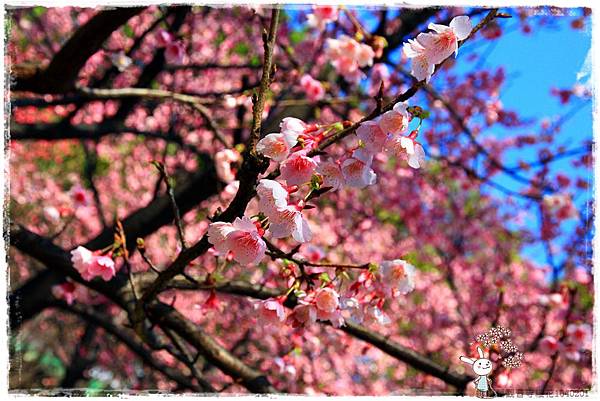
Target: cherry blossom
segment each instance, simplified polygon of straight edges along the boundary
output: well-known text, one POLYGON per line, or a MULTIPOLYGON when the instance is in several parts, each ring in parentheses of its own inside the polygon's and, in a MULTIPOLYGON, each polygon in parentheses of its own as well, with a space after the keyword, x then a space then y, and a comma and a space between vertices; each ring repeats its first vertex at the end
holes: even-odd
POLYGON ((257 187, 257 193, 259 197, 259 210, 269 217, 278 211, 278 209, 282 209, 288 206, 288 192, 278 181, 266 179, 261 179, 257 187))
POLYGON ((300 207, 293 205, 289 205, 282 208, 279 208, 269 215, 269 229, 273 238, 284 238, 290 236, 298 242, 303 243, 310 241, 312 237, 312 232, 308 223, 301 211, 300 207))
POLYGON ((286 130, 286 133, 272 133, 267 135, 258 142, 256 148, 258 152, 278 162, 282 162, 287 158, 290 153, 290 150, 296 145, 298 134, 291 130, 286 130))
POLYGON ((452 19, 449 26, 432 23, 427 27, 435 32, 431 33, 420 33, 416 40, 426 49, 428 61, 437 65, 454 53, 458 54, 458 41, 462 41, 470 35, 472 28, 470 20, 468 16, 457 16, 452 19))
POLYGON ((132 63, 133 62, 131 58, 126 55, 124 51, 119 51, 121 52, 111 54, 110 58, 113 64, 118 70, 122 72, 126 70, 132 63))
POLYGON ((370 152, 375 153, 381 151, 385 144, 388 138, 387 134, 380 126, 377 122, 373 121, 366 121, 361 124, 358 128, 356 132, 358 138, 362 140, 366 149, 370 152))
POLYGON ((280 165, 281 178, 286 181, 288 185, 300 185, 309 182, 317 167, 317 162, 313 159, 305 155, 305 152, 300 151, 294 153, 280 165))
POLYGON ((259 316, 261 320, 267 324, 279 323, 286 320, 286 312, 284 307, 282 303, 283 299, 278 299, 270 298, 262 301, 259 301, 254 304, 259 316))
POLYGON ((72 305, 76 298, 76 287, 74 283, 70 281, 66 281, 66 282, 56 285, 52 287, 52 293, 56 298, 60 299, 64 299, 68 305, 72 305))
POLYGON ((186 55, 184 43, 180 41, 172 41, 166 45, 165 50, 165 58, 168 63, 178 65, 183 63, 185 59, 186 55))
POLYGON ((373 155, 361 149, 353 151, 353 157, 347 159, 342 163, 341 168, 345 183, 349 186, 360 189, 375 183, 377 177, 371 166, 373 155))
POLYGON ((288 321, 294 328, 307 326, 316 322, 317 318, 317 308, 311 304, 299 303, 288 316, 288 321))
POLYGON ((300 119, 292 117, 286 117, 282 119, 280 125, 280 129, 282 134, 297 138, 299 135, 304 133, 308 127, 308 125, 300 119))
POLYGON ((592 334, 592 330, 589 324, 581 323, 583 324, 569 324, 567 327, 567 333, 569 342, 576 346, 580 348, 589 349, 591 346, 592 334))
POLYGON ((393 109, 385 113, 381 116, 379 121, 379 125, 383 132, 388 133, 395 134, 399 134, 404 132, 407 130, 409 122, 409 115, 407 110, 408 104, 405 102, 399 102, 394 105, 393 109))
POLYGON ((380 264, 380 272, 382 284, 383 284, 386 291, 392 290, 392 293, 397 292, 401 295, 405 295, 413 290, 415 286, 415 279, 416 271, 414 266, 403 260, 399 259, 389 261, 385 261, 380 264))
POLYGON ((319 30, 324 30, 327 23, 333 22, 338 19, 338 8, 335 6, 313 6, 313 13, 308 15, 307 18, 308 25, 315 28, 319 30))
POLYGON ((104 255, 97 255, 84 247, 80 246, 71 251, 71 259, 73 266, 80 274, 84 280, 89 281, 96 277, 101 277, 103 280, 108 281, 115 276, 116 272, 115 263, 111 257, 104 255))
POLYGON ((89 193, 78 184, 71 188, 70 193, 75 207, 84 207, 90 205, 91 199, 89 193))
POLYGON ((440 63, 454 53, 458 54, 458 41, 462 41, 470 35, 472 28, 470 20, 468 16, 457 16, 450 21, 450 26, 446 26, 438 24, 430 23, 428 28, 435 32, 427 33, 420 33, 416 39, 410 39, 404 45, 403 50, 406 57, 413 59, 411 73, 416 79, 420 81, 424 80, 428 82, 435 69, 435 65, 440 63))
POLYGON ((314 102, 323 99, 325 95, 325 90, 323 86, 320 82, 309 75, 305 73, 300 80, 300 84, 309 99, 314 102))
POLYGON ((558 351, 560 348, 560 344, 556 338, 552 336, 546 336, 540 340, 540 350, 545 353, 549 355, 551 355, 558 351))
POLYGON ((244 217, 235 219, 233 223, 214 222, 209 225, 208 236, 208 240, 215 248, 220 253, 225 254, 230 251, 234 260, 243 265, 252 264, 256 264, 261 261, 264 257, 266 249, 266 245, 257 227, 248 217, 244 217))
POLYGON ((332 190, 339 190, 345 185, 345 181, 341 166, 339 161, 334 161, 331 160, 327 161, 323 161, 318 165, 316 170, 323 178, 323 187, 332 187, 332 190))
POLYGON ((238 163, 241 159, 241 155, 236 151, 232 149, 226 149, 220 151, 216 153, 215 158, 215 166, 217 175, 221 181, 228 184, 236 180, 235 174, 235 170, 230 166, 234 163, 238 163))

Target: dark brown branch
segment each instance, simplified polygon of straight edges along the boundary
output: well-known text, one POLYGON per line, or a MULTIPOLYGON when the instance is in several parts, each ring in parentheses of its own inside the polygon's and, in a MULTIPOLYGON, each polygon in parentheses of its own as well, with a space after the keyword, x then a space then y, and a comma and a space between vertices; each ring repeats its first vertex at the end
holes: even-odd
MULTIPOLYGON (((175 308, 158 301, 154 301, 146 305, 144 313, 148 313, 151 320, 162 327, 172 329, 193 346, 210 362, 239 382, 250 391, 260 393, 271 393, 276 391, 261 372, 251 368, 238 358, 231 354, 197 326, 187 320, 175 308)), ((123 275, 119 275, 108 282, 100 280, 85 281, 73 267, 68 253, 47 239, 14 224, 11 227, 11 245, 28 255, 33 257, 47 266, 100 293, 127 311, 131 311, 133 300, 132 295, 127 286, 127 278, 123 275)))
POLYGON ((26 72, 15 67, 17 75, 13 91, 26 91, 40 93, 63 93, 73 90, 80 70, 91 56, 98 51, 106 39, 117 29, 132 17, 140 13, 145 7, 134 7, 130 8, 120 8, 103 10, 98 13, 76 31, 53 58, 46 69, 26 72))
POLYGON ((157 360, 151 353, 151 352, 138 343, 137 339, 121 328, 115 325, 111 320, 106 317, 101 315, 90 307, 82 305, 68 305, 61 301, 54 301, 52 306, 56 307, 79 316, 83 319, 96 325, 101 327, 113 336, 119 341, 123 343, 145 363, 149 367, 158 371, 181 386, 196 392, 202 392, 201 388, 194 384, 175 369, 161 364, 157 360))

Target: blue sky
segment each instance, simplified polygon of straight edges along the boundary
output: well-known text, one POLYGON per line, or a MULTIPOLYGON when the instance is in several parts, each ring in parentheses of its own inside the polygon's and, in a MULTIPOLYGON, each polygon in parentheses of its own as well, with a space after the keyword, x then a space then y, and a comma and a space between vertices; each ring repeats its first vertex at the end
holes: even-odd
MULTIPOLYGON (((479 61, 469 61, 469 53, 487 54, 482 67, 494 70, 499 66, 504 66, 508 79, 500 94, 500 99, 506 109, 517 111, 524 118, 530 118, 538 122, 529 128, 508 130, 495 126, 482 132, 479 137, 480 141, 487 136, 503 138, 525 133, 539 133, 539 122, 544 118, 557 118, 569 112, 576 102, 572 102, 566 106, 560 104, 558 98, 550 93, 552 87, 563 89, 569 88, 578 82, 577 75, 582 69, 591 45, 591 29, 589 25, 583 30, 574 30, 569 26, 574 17, 552 17, 552 26, 537 28, 541 16, 530 16, 529 21, 534 28, 532 33, 526 35, 520 30, 517 18, 499 20, 505 30, 501 38, 492 42, 475 41, 462 47, 453 73, 463 74, 472 71, 479 61)), ((584 140, 592 139, 592 105, 590 100, 583 103, 575 115, 566 122, 557 137, 560 144, 564 144, 569 149, 580 146, 584 140)), ((551 164, 551 174, 560 171, 571 178, 581 177, 594 184, 589 170, 575 170, 568 158, 551 164)), ((533 161, 537 159, 536 146, 506 153, 502 160, 507 165, 515 165, 518 159, 533 161)), ((540 264, 546 264, 544 249, 540 245, 523 248, 523 255, 532 258, 540 264)), ((493 181, 518 192, 523 185, 506 175, 497 175, 493 181)), ((358 15, 369 31, 375 27, 377 20, 372 13, 363 9, 358 15)), ((534 209, 528 208, 530 212, 525 221, 526 226, 536 231, 538 217, 534 209)), ((592 197, 593 189, 575 195, 578 206, 592 197)), ((296 7, 288 12, 297 24, 305 21, 296 7)), ((508 195, 485 185, 483 189, 501 198, 508 195)), ((562 224, 565 232, 570 232, 576 223, 573 219, 562 224)), ((516 10, 506 9, 504 11, 516 17, 516 10)), ((399 50, 390 59, 398 60, 399 50)), ((586 83, 590 76, 582 78, 581 83, 586 83)), ((527 204, 517 199, 522 208, 527 204)), ((580 10, 574 10, 575 15, 581 15, 580 10)), ((392 11, 389 16, 397 15, 397 11, 392 11)), ((435 87, 435 76, 431 83, 435 87)), ((413 101, 419 102, 418 95, 413 101)), ((475 23, 481 18, 476 16, 475 23)), ((559 253, 557 259, 562 260, 559 253)))

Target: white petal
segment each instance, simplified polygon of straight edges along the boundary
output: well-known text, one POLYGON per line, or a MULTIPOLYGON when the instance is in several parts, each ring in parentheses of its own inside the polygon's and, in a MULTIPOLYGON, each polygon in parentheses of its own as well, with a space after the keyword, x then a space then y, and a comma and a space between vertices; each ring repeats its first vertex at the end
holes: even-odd
POLYGON ((408 155, 411 155, 415 153, 414 142, 413 140, 407 137, 402 137, 400 140, 401 147, 405 149, 408 155))
POLYGON ((433 73, 435 68, 434 64, 430 63, 425 56, 420 56, 412 60, 412 65, 411 74, 419 81, 424 81, 428 82, 430 78, 433 73))
POLYGON ((239 230, 245 231, 248 232, 254 232, 258 231, 255 225, 249 217, 245 216, 241 217, 243 218, 236 217, 236 218, 233 223, 233 227, 239 230))
POLYGON ((458 40, 460 41, 466 39, 472 31, 472 25, 469 16, 457 16, 450 22, 450 26, 454 31, 458 40))
POLYGON ((428 26, 428 29, 432 30, 438 33, 442 33, 450 29, 449 27, 444 25, 432 23, 431 22, 428 26))

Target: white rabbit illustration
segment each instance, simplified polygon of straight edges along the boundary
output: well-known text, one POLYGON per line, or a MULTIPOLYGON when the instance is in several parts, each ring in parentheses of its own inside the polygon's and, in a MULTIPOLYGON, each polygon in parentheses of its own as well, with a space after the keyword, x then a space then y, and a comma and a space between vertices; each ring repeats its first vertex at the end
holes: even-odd
POLYGON ((496 393, 491 385, 492 381, 488 377, 493 368, 491 360, 485 358, 482 348, 478 345, 477 350, 480 359, 475 359, 463 356, 458 357, 460 360, 471 365, 476 375, 478 376, 474 381, 477 392, 477 396, 481 398, 486 398, 488 390, 491 390, 496 396, 496 393))

